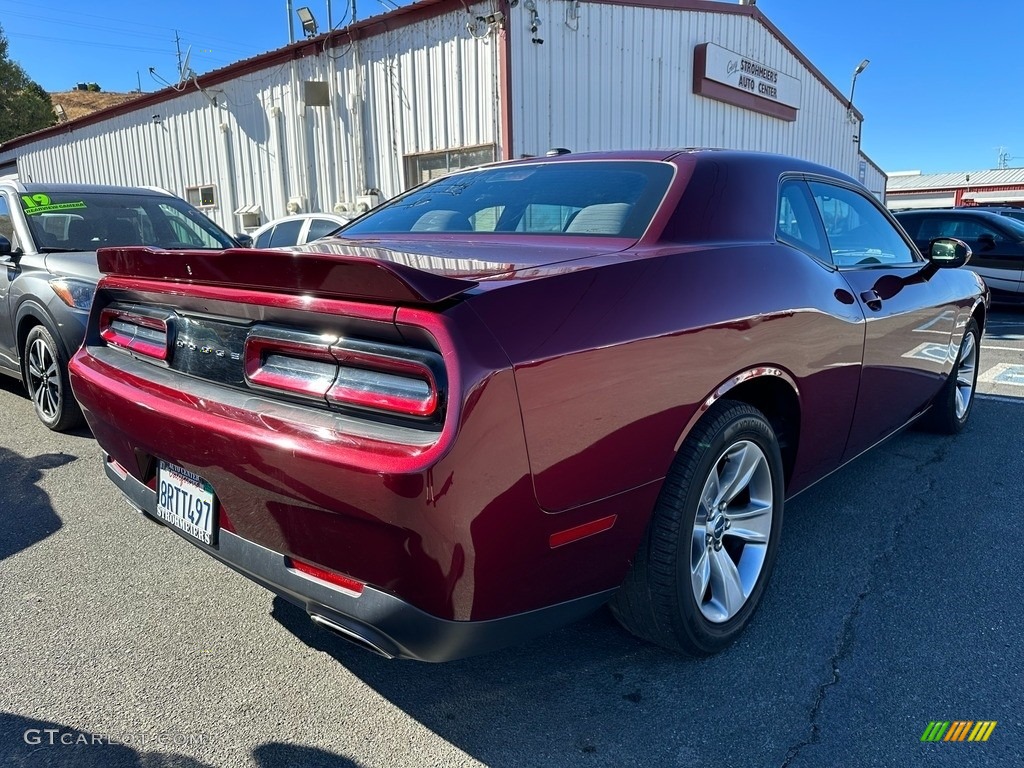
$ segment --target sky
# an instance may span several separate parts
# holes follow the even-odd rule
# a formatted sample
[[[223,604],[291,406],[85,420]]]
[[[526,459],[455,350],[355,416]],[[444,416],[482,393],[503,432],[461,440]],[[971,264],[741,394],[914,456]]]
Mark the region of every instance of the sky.
[[[1024,100],[1021,96],[1021,42],[1024,29],[1024,3],[1019,0],[848,0],[758,0],[758,7],[844,95],[849,93],[853,70],[866,57],[871,63],[856,81],[855,104],[864,115],[861,148],[887,172],[918,170],[927,173],[998,168],[1000,151],[1006,152],[1009,167],[1024,167]],[[96,82],[106,91],[157,90],[177,80],[176,32],[183,54],[191,48],[191,68],[200,74],[288,43],[287,0],[148,0],[0,0],[0,26],[8,40],[10,57],[47,91],[69,90],[78,82]],[[358,19],[386,13],[395,4],[385,0],[358,0]],[[309,6],[324,32],[328,16],[328,0],[294,0],[294,6]],[[330,2],[334,26],[349,22],[348,2]],[[295,35],[301,37],[301,27],[296,19]]]

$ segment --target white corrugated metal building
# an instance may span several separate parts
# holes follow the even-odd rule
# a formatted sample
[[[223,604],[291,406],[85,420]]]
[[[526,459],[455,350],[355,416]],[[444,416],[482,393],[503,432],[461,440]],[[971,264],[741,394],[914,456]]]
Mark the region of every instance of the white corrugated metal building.
[[[0,175],[14,171],[26,181],[155,185],[190,200],[229,230],[238,231],[294,211],[355,209],[369,190],[388,198],[435,174],[491,160],[541,154],[554,146],[585,150],[703,146],[743,148],[796,155],[842,170],[883,198],[886,175],[859,150],[861,115],[756,6],[703,0],[527,0],[515,4],[502,0],[464,4],[459,0],[426,0],[218,70],[116,107],[0,145]]]

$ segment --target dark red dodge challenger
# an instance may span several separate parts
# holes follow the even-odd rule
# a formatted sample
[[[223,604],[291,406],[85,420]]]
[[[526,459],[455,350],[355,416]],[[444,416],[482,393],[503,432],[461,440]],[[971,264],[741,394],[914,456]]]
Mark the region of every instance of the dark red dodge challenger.
[[[495,649],[576,619],[606,602],[630,632],[670,648],[700,654],[717,651],[739,635],[762,598],[779,545],[784,501],[919,417],[947,434],[961,430],[971,411],[988,300],[986,286],[963,266],[971,254],[960,240],[937,239],[924,256],[863,186],[827,168],[779,156],[716,150],[568,155],[493,165],[432,180],[360,218],[336,236],[292,251],[171,252],[132,248],[103,249],[87,336],[71,367],[73,389],[107,458],[106,472],[136,506],[227,565],[304,608],[313,621],[383,655],[440,661]]]

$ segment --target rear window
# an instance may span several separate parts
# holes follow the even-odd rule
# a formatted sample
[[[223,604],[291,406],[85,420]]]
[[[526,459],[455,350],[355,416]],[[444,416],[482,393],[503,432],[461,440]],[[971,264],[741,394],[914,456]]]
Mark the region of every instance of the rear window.
[[[671,181],[673,170],[668,164],[646,161],[567,161],[555,163],[494,166],[451,175],[421,186],[366,215],[342,230],[342,236],[429,232],[622,237],[636,239],[646,230]]]

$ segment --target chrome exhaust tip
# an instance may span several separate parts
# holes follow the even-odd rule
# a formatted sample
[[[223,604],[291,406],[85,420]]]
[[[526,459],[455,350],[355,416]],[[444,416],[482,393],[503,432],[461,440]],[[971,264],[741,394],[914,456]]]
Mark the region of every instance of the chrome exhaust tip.
[[[344,639],[367,650],[387,659],[397,658],[395,654],[384,649],[380,644],[354,629],[342,625],[321,615],[310,613],[309,617],[312,623],[320,627],[340,636]]]

